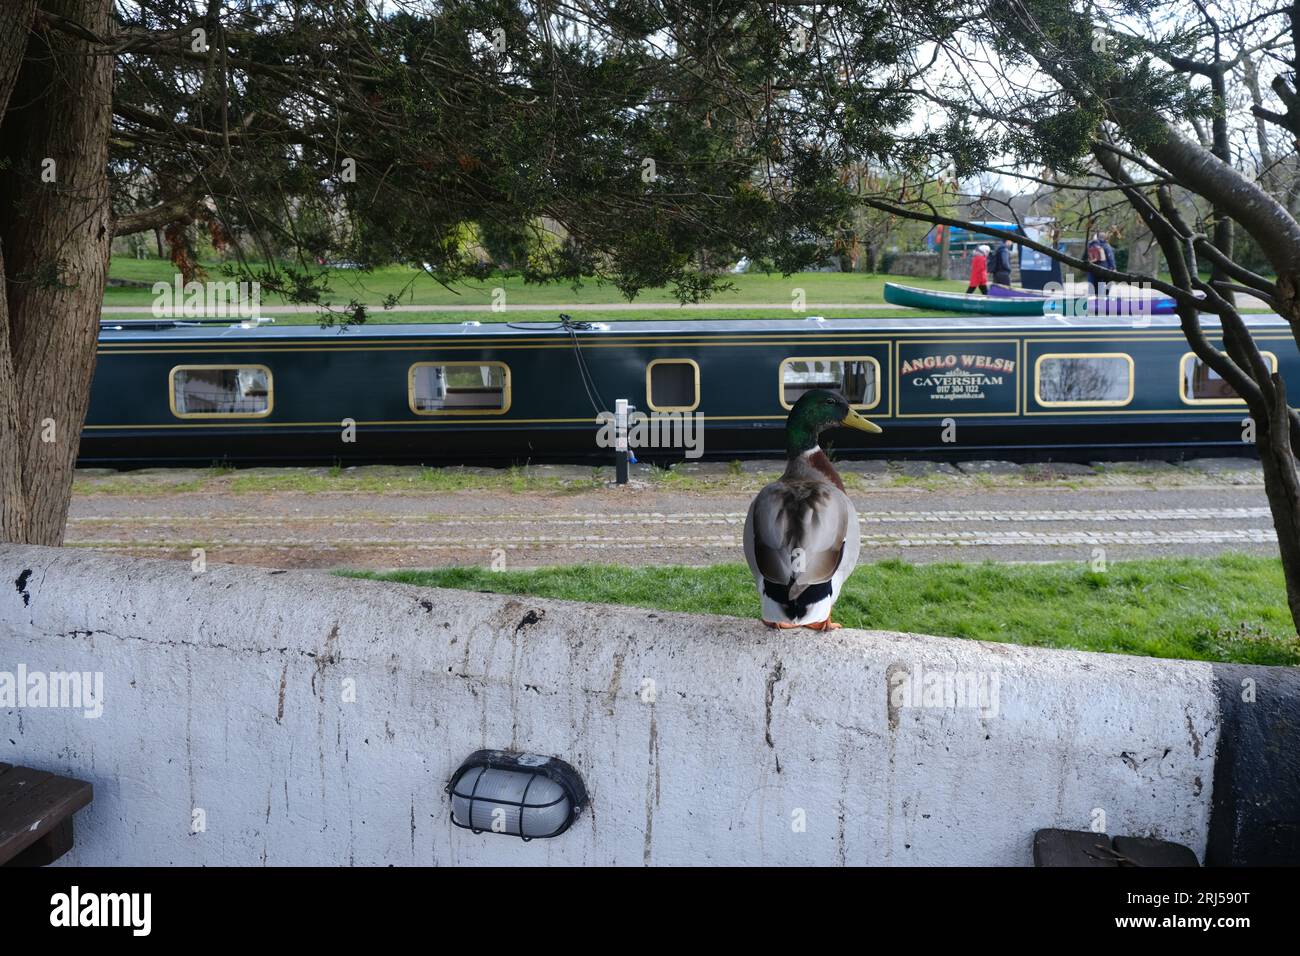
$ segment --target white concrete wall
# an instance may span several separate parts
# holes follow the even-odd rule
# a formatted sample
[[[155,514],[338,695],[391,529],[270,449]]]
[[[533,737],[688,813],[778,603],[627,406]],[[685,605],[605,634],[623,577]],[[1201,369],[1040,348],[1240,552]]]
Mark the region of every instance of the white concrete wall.
[[[79,864],[723,864],[1029,864],[1033,831],[1046,826],[1086,830],[1099,809],[1109,833],[1155,835],[1205,850],[1218,719],[1209,666],[879,632],[773,632],[752,621],[414,588],[305,573],[219,567],[194,575],[186,564],[116,558],[77,551],[0,546],[0,671],[99,670],[105,675],[104,712],[97,720],[66,709],[0,708],[0,759],[74,775],[94,782],[95,801],[77,816],[77,847],[67,860]],[[558,755],[581,770],[593,801],[573,829],[555,840],[530,842],[453,828],[443,788],[463,757],[482,746]],[[997,714],[952,707],[890,707],[888,675],[920,666],[930,672],[960,671],[998,680]],[[190,834],[193,809],[206,811],[206,832]],[[347,681],[354,682],[356,702],[340,702]],[[27,568],[26,601],[14,583]],[[654,680],[653,701],[642,700],[645,680]]]

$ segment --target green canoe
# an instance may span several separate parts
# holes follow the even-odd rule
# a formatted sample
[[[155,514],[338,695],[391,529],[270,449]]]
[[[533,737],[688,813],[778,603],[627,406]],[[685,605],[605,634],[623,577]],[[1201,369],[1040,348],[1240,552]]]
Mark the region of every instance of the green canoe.
[[[884,286],[884,301],[897,305],[927,310],[938,310],[1000,316],[1042,316],[1048,299],[1041,297],[1025,298],[956,293],[913,287],[886,282]]]

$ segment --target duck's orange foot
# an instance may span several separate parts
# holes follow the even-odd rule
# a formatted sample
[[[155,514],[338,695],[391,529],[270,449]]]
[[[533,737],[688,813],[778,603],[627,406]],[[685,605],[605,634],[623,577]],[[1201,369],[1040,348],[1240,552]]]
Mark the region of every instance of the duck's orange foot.
[[[797,629],[800,625],[787,622],[772,622],[764,620],[763,622],[767,627],[777,629]]]
[[[832,621],[829,616],[824,621],[812,623],[805,625],[808,628],[820,631],[826,631],[840,629],[844,626]]]

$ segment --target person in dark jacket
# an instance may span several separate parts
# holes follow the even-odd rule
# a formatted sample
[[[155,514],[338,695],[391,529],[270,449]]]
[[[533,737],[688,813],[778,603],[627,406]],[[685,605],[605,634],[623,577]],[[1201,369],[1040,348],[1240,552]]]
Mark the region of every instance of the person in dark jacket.
[[[1106,268],[1113,271],[1117,270],[1116,256],[1114,249],[1105,236],[1102,236],[1102,245],[1104,256],[1104,264]]]
[[[991,251],[989,245],[981,245],[972,259],[970,278],[966,294],[971,294],[977,287],[983,295],[988,295],[988,276],[987,263]]]
[[[991,269],[993,282],[999,285],[1010,286],[1011,282],[1012,262],[1012,253],[1013,243],[1011,239],[1005,239],[1003,243],[998,247],[994,254]]]
[[[1116,270],[1116,262],[1114,250],[1103,234],[1095,233],[1087,245],[1086,254],[1089,264],[1112,270]],[[1090,270],[1087,274],[1087,282],[1090,295],[1107,296],[1107,284],[1099,275]]]
[[[1086,274],[1086,279],[1089,296],[1096,294],[1099,277],[1092,271],[1091,266],[1096,265],[1103,265],[1105,256],[1101,243],[1100,234],[1094,233],[1090,238],[1085,249],[1085,257],[1090,267]]]

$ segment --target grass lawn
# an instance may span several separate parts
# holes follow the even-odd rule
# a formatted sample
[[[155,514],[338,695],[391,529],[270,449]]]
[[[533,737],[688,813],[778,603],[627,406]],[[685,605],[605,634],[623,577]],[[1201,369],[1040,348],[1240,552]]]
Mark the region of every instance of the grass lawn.
[[[78,469],[74,478],[74,495],[111,495],[144,497],[194,493],[216,496],[289,492],[349,494],[420,495],[466,491],[497,491],[514,495],[547,492],[575,494],[607,488],[614,479],[614,467],[607,465],[575,466],[524,465],[497,468],[483,467],[402,465],[233,467],[217,462],[205,467],[144,469],[133,471]],[[1029,466],[1015,473],[962,475],[942,473],[910,474],[893,465],[884,473],[868,475],[845,472],[840,477],[851,493],[868,493],[881,488],[903,488],[941,491],[957,485],[988,490],[1032,488],[1113,488],[1116,474],[1127,476],[1135,487],[1160,487],[1175,495],[1180,482],[1203,483],[1204,475],[1194,470],[1171,473],[1160,464],[1111,463],[1091,474],[1057,474],[1048,466]],[[745,471],[739,461],[728,463],[726,472],[692,473],[688,464],[634,470],[634,479],[659,490],[683,493],[753,494],[779,476],[785,462],[771,458],[763,471]]]
[[[352,270],[332,270],[336,305],[345,305],[349,299],[378,304],[388,295],[402,294],[401,305],[481,306],[484,312],[471,317],[501,322],[504,314],[490,312],[495,288],[505,289],[505,304],[613,304],[627,301],[615,287],[589,282],[576,289],[566,284],[528,285],[520,277],[496,278],[484,283],[461,283],[450,289],[407,267],[389,266],[367,274]],[[786,277],[778,274],[746,274],[727,277],[736,288],[716,295],[714,302],[738,304],[791,303],[795,289],[803,289],[810,314],[817,314],[816,303],[883,303],[883,282],[892,279],[912,285],[964,291],[965,283],[957,280],[916,279],[859,274],[809,272]],[[115,257],[110,264],[110,277],[151,283],[174,281],[175,268],[168,260]],[[104,305],[148,307],[154,299],[150,288],[110,287],[105,292]],[[634,301],[639,306],[665,305],[677,317],[683,317],[670,289],[644,290]],[[207,264],[210,281],[227,281],[216,264]],[[383,321],[410,321],[399,313],[387,313]],[[279,297],[266,296],[263,305],[281,304]],[[469,316],[457,314],[451,320],[460,321]],[[770,309],[761,314],[770,317]]]
[[[636,310],[616,309],[577,312],[575,318],[591,321],[802,318],[813,314],[832,318],[890,318],[916,316],[918,311],[909,308],[855,309],[853,305],[883,305],[883,284],[888,281],[949,291],[965,291],[965,281],[878,275],[808,272],[785,277],[778,274],[746,274],[726,277],[735,287],[717,294],[698,308],[682,309],[669,289],[646,289],[631,303]],[[449,289],[418,272],[402,266],[388,266],[366,274],[353,270],[332,270],[334,291],[331,304],[340,309],[353,299],[373,306],[370,321],[383,324],[527,321],[554,321],[555,315],[547,311],[491,312],[495,289],[505,289],[505,305],[628,305],[627,301],[615,287],[589,282],[577,288],[563,284],[531,285],[516,277],[461,283]],[[168,260],[115,257],[110,262],[110,278],[150,283],[174,281],[175,268]],[[148,287],[108,287],[102,304],[117,307],[138,307],[145,315],[154,300]],[[380,305],[388,295],[400,295],[400,305],[473,307],[457,312],[384,311]],[[301,314],[275,314],[277,325],[311,325],[320,322],[314,310]],[[797,313],[785,303],[792,303],[795,289],[803,289],[805,309]],[[211,281],[228,281],[217,263],[205,263]],[[751,309],[711,309],[711,304],[762,306]],[[285,304],[280,296],[266,295],[262,304],[268,306]],[[946,314],[927,310],[926,315]]]
[[[1283,579],[1278,559],[1227,554],[1210,559],[1155,559],[1112,563],[1105,573],[1095,573],[1082,564],[1007,565],[990,563],[913,565],[895,560],[858,566],[834,612],[836,620],[850,627],[906,631],[1038,646],[1175,658],[1276,665],[1300,665],[1300,643],[1285,607]],[[358,576],[413,584],[755,618],[759,612],[757,598],[748,568],[738,563],[704,568],[579,566],[500,572],[470,567],[427,571],[347,572]]]
[[[882,309],[824,309],[812,306],[802,314],[770,308],[706,310],[708,309],[654,308],[630,310],[585,310],[571,315],[575,320],[593,322],[613,322],[687,320],[801,319],[816,315],[831,319],[884,319],[917,316],[917,311],[905,307]],[[555,323],[561,310],[500,313],[491,311],[451,312],[386,311],[375,305],[366,324],[454,324],[470,321],[485,323],[513,322],[520,323]],[[273,314],[274,324],[291,326],[320,325],[317,312],[294,314]],[[142,306],[139,315],[115,313],[103,317],[108,321],[116,319],[129,320],[148,317],[148,309]],[[925,316],[938,316],[959,314],[930,310]]]
[[[573,477],[557,477],[535,467],[482,468],[372,465],[356,467],[272,467],[237,469],[219,464],[206,468],[183,468],[117,472],[77,471],[73,486],[75,495],[117,495],[143,497],[194,493],[217,496],[287,492],[350,494],[426,494],[465,491],[498,491],[506,493],[577,491],[603,487],[613,479],[613,467],[592,467],[586,472],[579,468]],[[700,483],[683,476],[673,486],[698,487]],[[673,481],[674,476],[665,470],[663,482]]]

